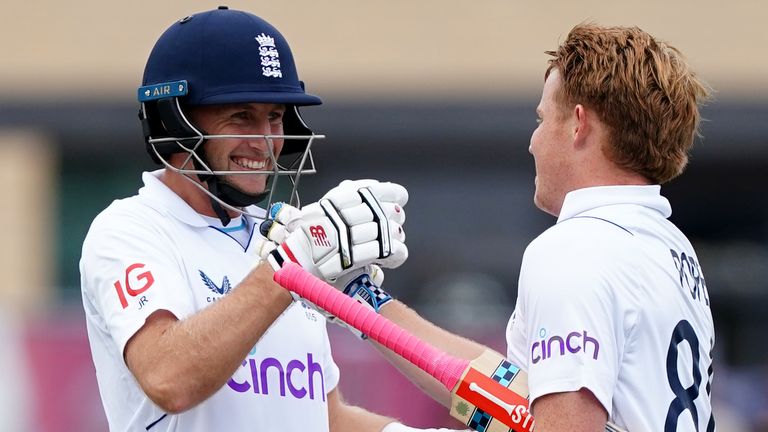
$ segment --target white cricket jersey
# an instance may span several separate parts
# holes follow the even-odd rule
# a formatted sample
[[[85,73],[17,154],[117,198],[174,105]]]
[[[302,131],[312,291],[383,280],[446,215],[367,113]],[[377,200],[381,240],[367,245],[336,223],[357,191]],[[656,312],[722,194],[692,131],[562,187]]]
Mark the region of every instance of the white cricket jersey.
[[[557,223],[534,240],[525,250],[520,276],[517,305],[507,327],[508,359],[528,370],[531,401],[546,394],[589,389],[606,409],[612,421],[630,431],[714,431],[710,398],[714,329],[705,280],[696,254],[687,238],[667,219],[672,214],[669,202],[660,195],[660,186],[609,186],[582,189],[568,193]]]
[[[340,373],[332,358],[324,316],[296,301],[277,319],[243,361],[241,367],[221,389],[201,404],[181,414],[167,414],[147,398],[124,362],[123,351],[126,343],[155,310],[168,310],[182,320],[228,294],[260,260],[254,248],[242,245],[223,231],[214,228],[158,179],[161,171],[143,174],[144,185],[136,196],[114,202],[94,220],[84,243],[80,266],[82,290],[88,333],[101,396],[111,431],[171,431],[188,432],[231,431],[328,431],[328,415],[326,394],[336,387]],[[248,220],[253,236],[258,236],[258,221]],[[220,331],[225,334],[229,329],[222,327]]]

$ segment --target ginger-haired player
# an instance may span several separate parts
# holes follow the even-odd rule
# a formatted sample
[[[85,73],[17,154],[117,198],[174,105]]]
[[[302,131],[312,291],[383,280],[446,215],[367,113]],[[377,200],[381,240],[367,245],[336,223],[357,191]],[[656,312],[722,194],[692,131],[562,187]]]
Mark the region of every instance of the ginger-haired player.
[[[525,252],[520,273],[517,304],[507,327],[507,360],[528,372],[531,404],[537,431],[602,432],[608,421],[630,431],[714,431],[711,397],[714,330],[705,278],[693,247],[684,234],[668,220],[672,206],[660,193],[661,185],[681,174],[698,131],[700,105],[708,95],[708,87],[697,78],[678,50],[636,27],[603,27],[589,23],[575,26],[557,50],[551,52],[540,103],[537,108],[538,126],[531,136],[529,151],[534,157],[536,171],[534,203],[542,210],[558,218],[556,224],[532,241]],[[383,308],[381,313],[421,338],[468,360],[479,354],[476,345],[460,341],[397,304]],[[448,391],[400,360],[400,369],[436,399],[446,404]]]

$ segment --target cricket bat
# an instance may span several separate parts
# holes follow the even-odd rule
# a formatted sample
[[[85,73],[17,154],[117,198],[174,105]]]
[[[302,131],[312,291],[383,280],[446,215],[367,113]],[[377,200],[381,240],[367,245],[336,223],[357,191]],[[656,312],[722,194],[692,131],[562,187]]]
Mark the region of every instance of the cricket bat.
[[[277,283],[329,312],[415,365],[441,382],[451,393],[450,415],[476,431],[485,432],[530,432],[534,430],[535,422],[529,410],[527,374],[498,354],[492,351],[486,351],[476,359],[470,361],[452,356],[411,334],[394,323],[302,269],[299,265],[287,261],[283,267],[275,272],[274,279]],[[607,432],[622,432],[619,428],[609,423],[605,426]]]

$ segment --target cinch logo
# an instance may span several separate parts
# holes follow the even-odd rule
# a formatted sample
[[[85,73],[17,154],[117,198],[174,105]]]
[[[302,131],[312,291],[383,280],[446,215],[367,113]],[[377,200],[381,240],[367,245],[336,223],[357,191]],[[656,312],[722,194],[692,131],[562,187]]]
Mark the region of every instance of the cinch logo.
[[[315,226],[310,226],[309,230],[310,234],[314,241],[314,244],[318,246],[326,246],[330,247],[331,245],[329,241],[327,240],[327,236],[323,226],[319,225]]]
[[[599,343],[596,338],[589,337],[586,330],[570,332],[565,338],[555,335],[545,340],[546,334],[546,330],[542,328],[539,333],[542,340],[534,343],[531,347],[531,359],[534,364],[552,357],[558,354],[562,357],[567,351],[572,354],[576,354],[582,351],[587,354],[587,348],[591,345],[592,357],[595,361],[598,357],[599,349]]]
[[[134,263],[126,268],[125,273],[125,285],[124,289],[119,280],[114,282],[114,286],[123,309],[124,309],[129,305],[125,293],[126,293],[132,297],[136,297],[150,288],[154,282],[154,277],[150,271],[143,272],[136,275],[134,280],[138,281],[142,281],[143,285],[135,290],[131,285],[131,274],[134,270],[144,268],[144,263]],[[140,309],[147,301],[146,296],[142,296],[139,300]]]
[[[234,377],[227,382],[228,386],[239,393],[243,393],[251,390],[256,394],[268,395],[270,391],[270,382],[273,386],[272,391],[275,392],[274,385],[279,384],[279,393],[281,397],[286,397],[286,389],[295,399],[302,399],[308,395],[311,400],[315,400],[315,391],[316,375],[319,375],[320,395],[325,402],[324,373],[321,365],[313,361],[313,355],[308,352],[306,363],[296,359],[288,361],[285,366],[276,358],[269,357],[264,359],[259,363],[256,359],[252,358],[243,361],[242,366],[250,369],[251,381],[236,382]]]

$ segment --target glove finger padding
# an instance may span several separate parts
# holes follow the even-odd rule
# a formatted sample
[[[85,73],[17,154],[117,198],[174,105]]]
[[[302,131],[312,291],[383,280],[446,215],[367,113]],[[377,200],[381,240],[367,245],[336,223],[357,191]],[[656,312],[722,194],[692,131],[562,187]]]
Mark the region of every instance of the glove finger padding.
[[[396,183],[385,182],[383,183],[373,184],[368,187],[377,199],[382,202],[388,202],[397,204],[404,207],[408,202],[409,196],[406,188]]]
[[[392,241],[392,247],[390,256],[384,259],[381,259],[374,261],[382,267],[387,268],[393,269],[398,267],[404,263],[407,259],[409,255],[407,246],[403,242],[397,241]]]
[[[362,244],[376,240],[380,233],[378,224],[374,222],[369,222],[350,227],[350,233],[354,243],[357,244]],[[405,241],[405,232],[399,224],[390,222],[389,227],[389,232],[391,239],[403,242]]]
[[[381,287],[383,283],[384,279],[384,273],[380,266],[374,264],[369,266],[369,274],[373,283],[378,286]]]
[[[310,272],[327,280],[332,280],[355,269],[375,263],[392,269],[402,264],[408,256],[402,224],[406,218],[402,207],[408,200],[407,189],[395,183],[381,183],[374,180],[344,181],[328,193],[319,202],[311,204],[300,210],[286,204],[278,204],[269,211],[273,219],[264,223],[260,230],[266,237],[281,244],[277,253],[284,258],[297,262]]]
[[[263,236],[269,240],[278,244],[281,244],[290,233],[284,225],[272,219],[267,219],[261,223],[259,228],[260,232]]]
[[[280,245],[290,233],[294,231],[296,226],[301,222],[302,210],[282,202],[276,202],[270,208],[269,213],[270,217],[262,222],[259,227],[260,233],[266,238]]]
[[[322,199],[329,199],[333,205],[341,215],[345,223],[349,226],[375,221],[376,217],[382,215],[374,213],[373,209],[380,208],[384,217],[389,221],[394,221],[402,227],[405,221],[405,213],[402,207],[407,202],[408,194],[404,187],[393,183],[380,183],[374,180],[361,180],[355,181],[345,180],[338,186],[325,195]],[[302,219],[326,216],[325,212],[319,203],[312,203],[300,210],[297,208],[284,203],[275,203],[270,210],[271,218],[286,227],[288,232],[293,232]],[[370,190],[374,202],[370,204],[365,203],[359,189],[367,185],[375,185],[378,192]],[[280,243],[284,238],[279,233],[283,230],[279,229],[271,239]],[[386,201],[391,196],[395,197],[396,201]]]
[[[278,244],[268,239],[263,238],[259,238],[255,240],[254,247],[258,255],[262,260],[266,260],[270,252],[271,252],[278,247]]]
[[[403,225],[406,219],[405,211],[404,211],[403,207],[398,204],[387,202],[381,202],[381,206],[383,210],[387,217],[390,221],[398,223],[399,225]]]
[[[350,239],[354,246],[376,241],[380,234],[379,225],[371,220],[370,222],[362,223],[355,225],[349,227],[350,235]],[[276,219],[263,222],[260,228],[261,233],[272,242],[279,244],[283,242],[287,236],[291,234],[290,225],[299,225],[295,223],[290,223],[287,227]],[[388,227],[392,243],[396,241],[401,243],[405,243],[405,232],[400,224],[391,220]],[[370,259],[375,259],[368,254],[365,255]],[[317,230],[313,233],[317,235]],[[309,231],[311,236],[313,231]],[[271,249],[266,251],[268,253]]]
[[[336,187],[327,192],[322,198],[331,200],[337,208],[342,209],[358,204],[362,202],[361,198],[357,196],[359,190],[365,188],[369,189],[375,198],[382,203],[387,202],[397,204],[402,207],[407,204],[409,196],[406,188],[396,183],[386,182],[379,182],[375,180],[368,179],[364,180],[347,180],[343,181]]]
[[[302,218],[309,214],[309,211],[303,210],[282,202],[277,202],[272,205],[270,212],[271,219],[285,226],[289,227],[289,231],[293,231]],[[322,211],[318,206],[315,216],[319,217],[323,215]],[[311,204],[317,206],[317,203]],[[309,207],[312,205],[305,207],[305,209]]]
[[[379,248],[378,243],[374,241],[352,247],[352,254],[356,263],[375,263],[385,268],[396,268],[403,264],[408,258],[408,251],[407,247],[404,243],[397,241],[392,241],[392,253],[386,258],[378,258]],[[319,273],[327,280],[333,280],[349,272],[350,270],[342,268],[340,260],[334,259],[329,259],[317,266]]]
[[[365,203],[361,203],[350,207],[339,209],[339,212],[349,225],[374,221],[377,216],[369,205]],[[384,202],[379,202],[379,207],[387,220],[396,222],[401,225],[405,222],[405,213],[403,209],[399,204]]]

